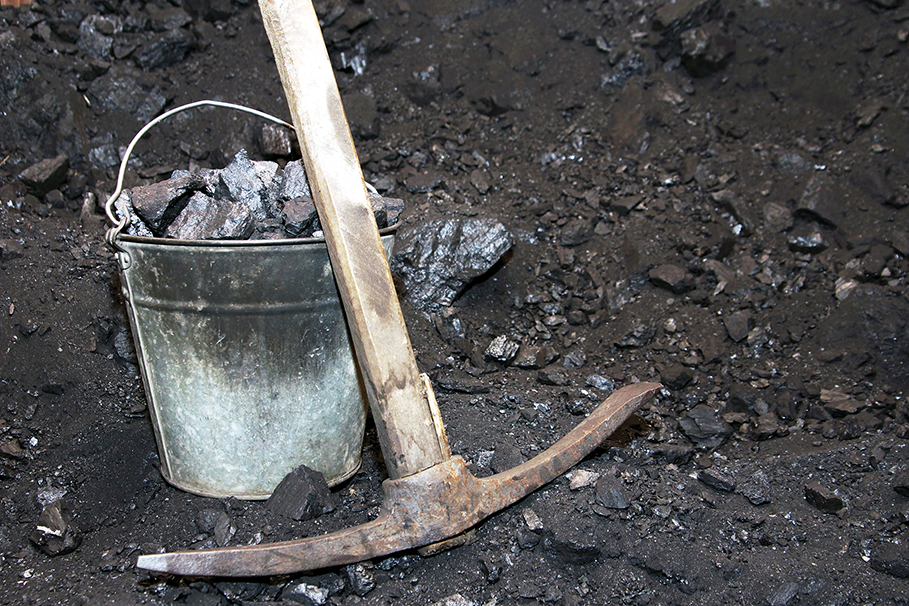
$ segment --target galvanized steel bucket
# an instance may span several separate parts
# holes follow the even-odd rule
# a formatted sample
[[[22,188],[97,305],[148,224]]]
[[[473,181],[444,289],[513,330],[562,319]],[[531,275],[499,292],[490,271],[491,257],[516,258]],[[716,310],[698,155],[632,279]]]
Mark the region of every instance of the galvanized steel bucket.
[[[108,231],[108,240],[117,250],[122,287],[137,352],[164,478],[175,487],[203,496],[266,499],[286,474],[302,463],[322,473],[331,486],[349,478],[359,469],[367,405],[358,374],[342,307],[324,239],[299,239],[256,241],[193,241],[129,236],[120,233],[126,222],[113,214],[112,207],[122,188],[122,175],[132,144],[123,161],[118,189],[107,205],[109,218],[118,226]],[[394,229],[382,231],[385,253],[390,256]]]

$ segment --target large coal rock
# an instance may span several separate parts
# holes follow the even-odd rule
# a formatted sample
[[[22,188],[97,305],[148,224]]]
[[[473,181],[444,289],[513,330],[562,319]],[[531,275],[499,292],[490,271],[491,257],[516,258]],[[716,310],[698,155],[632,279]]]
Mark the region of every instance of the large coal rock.
[[[513,245],[513,237],[502,224],[493,220],[479,219],[453,219],[431,221],[413,228],[409,233],[401,235],[402,246],[395,254],[392,261],[392,270],[402,277],[406,288],[406,297],[417,307],[427,311],[436,311],[451,304],[467,287],[471,282],[489,271]]]

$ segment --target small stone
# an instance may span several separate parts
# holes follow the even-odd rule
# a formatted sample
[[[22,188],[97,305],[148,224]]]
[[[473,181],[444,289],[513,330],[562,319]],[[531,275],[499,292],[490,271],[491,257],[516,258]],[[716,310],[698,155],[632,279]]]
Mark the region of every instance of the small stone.
[[[282,158],[290,156],[293,152],[293,135],[291,130],[278,124],[268,123],[263,125],[259,133],[259,145],[263,156],[267,158]]]
[[[872,552],[870,562],[871,567],[875,570],[885,573],[898,578],[909,578],[909,545],[904,543],[900,544],[888,542],[885,542],[876,547]]]
[[[400,217],[404,209],[404,201],[400,199],[381,196],[373,200],[374,208],[376,203],[380,202],[385,214],[385,222],[384,226],[377,218],[377,225],[381,228],[395,225],[400,221]]]
[[[885,108],[886,110],[886,104],[879,99],[872,99],[863,103],[857,108],[855,116],[855,125],[860,128],[867,128],[871,126],[880,115]]]
[[[248,208],[254,219],[262,221],[267,215],[263,197],[265,190],[265,185],[259,176],[258,171],[245,150],[241,149],[236,155],[233,161],[219,173],[220,183],[218,190],[215,195],[216,198],[235,201],[241,203]]]
[[[837,300],[842,301],[846,299],[859,285],[859,282],[842,277],[838,277],[835,283],[835,296]]]
[[[522,510],[522,516],[528,529],[532,531],[538,531],[543,530],[544,526],[542,521],[538,515],[530,508],[526,508]]]
[[[0,454],[13,459],[21,460],[26,458],[26,453],[18,439],[12,438],[0,444]]]
[[[453,343],[458,339],[463,338],[466,334],[462,323],[454,308],[445,308],[438,312],[430,315],[434,326],[442,339],[448,343]]]
[[[253,161],[252,163],[256,173],[264,189],[270,188],[277,174],[278,174],[279,166],[276,162],[268,161]]]
[[[689,384],[693,380],[693,376],[690,370],[681,364],[673,363],[663,365],[659,365],[658,368],[662,383],[671,389],[677,390],[682,389]]]
[[[518,411],[525,420],[531,422],[535,421],[538,416],[540,416],[540,411],[535,408],[531,408],[524,406],[526,407],[519,408]]]
[[[486,360],[499,362],[503,364],[508,364],[516,355],[520,347],[519,343],[513,341],[504,335],[494,338],[485,351],[484,356]]]
[[[843,197],[842,187],[834,183],[822,172],[817,172],[806,186],[796,208],[796,214],[808,216],[834,228],[842,224],[846,216],[846,209]]]
[[[805,497],[808,502],[819,510],[826,513],[836,513],[844,507],[844,503],[842,499],[832,491],[824,487],[817,482],[812,482],[805,486]]]
[[[551,369],[545,368],[538,371],[537,375],[537,379],[541,384],[555,386],[566,386],[571,383],[571,379],[569,375],[565,370],[557,368]]]
[[[312,519],[335,510],[333,498],[323,474],[304,465],[301,465],[288,474],[279,484],[266,502],[266,508],[272,512],[298,521]]]
[[[477,394],[481,394],[490,393],[491,389],[487,383],[475,381],[468,381],[456,379],[440,379],[436,382],[438,389],[452,393]]]
[[[753,321],[751,311],[747,310],[741,310],[724,317],[723,321],[728,334],[733,341],[740,342],[746,338],[751,330]]]
[[[182,29],[175,29],[167,32],[157,39],[137,50],[134,56],[137,65],[145,71],[149,71],[168,67],[183,60],[188,52],[193,41],[191,34]]]
[[[786,582],[769,595],[767,599],[770,606],[789,606],[799,593],[800,588],[800,584],[796,582]]]
[[[221,511],[216,521],[213,531],[213,535],[216,543],[219,547],[226,547],[236,532],[236,528],[227,514]]]
[[[875,278],[879,278],[886,267],[887,260],[893,255],[893,249],[887,245],[877,244],[872,246],[868,253],[862,259],[861,266],[866,275]]]
[[[612,379],[596,374],[587,377],[585,384],[608,394],[615,390],[615,383]]]
[[[308,182],[303,164],[301,160],[297,160],[286,163],[282,175],[278,196],[281,201],[285,201],[301,197],[311,197],[311,191]]]
[[[592,234],[592,225],[590,221],[586,219],[572,219],[561,229],[559,243],[563,246],[572,247],[588,242]]]
[[[113,43],[111,36],[114,32],[114,24],[109,17],[98,15],[91,15],[81,22],[79,28],[79,38],[77,42],[78,47],[90,58],[101,61],[110,58],[110,53]]]
[[[615,211],[621,216],[625,216],[627,215],[642,202],[642,196],[638,195],[634,195],[632,196],[627,196],[611,200],[610,208]]]
[[[311,236],[314,230],[320,228],[319,220],[317,210],[312,199],[308,196],[302,196],[285,201],[283,210],[284,218],[284,228],[287,235],[292,238]]]
[[[623,348],[637,348],[647,346],[656,334],[656,329],[653,325],[642,321],[637,321],[616,345]]]
[[[155,237],[151,230],[145,223],[136,213],[130,202],[130,191],[124,191],[115,202],[114,206],[118,220],[128,216],[127,234],[145,237]]]
[[[669,264],[665,264],[649,270],[649,275],[651,282],[656,286],[667,289],[676,294],[681,294],[691,289],[691,283],[690,276],[685,269],[676,265]]]
[[[247,206],[241,203],[213,199],[201,192],[196,192],[190,199],[186,206],[165,232],[166,237],[187,240],[231,239],[236,240],[246,240],[253,233],[255,226],[254,219]]]
[[[476,602],[465,597],[459,593],[455,593],[442,599],[432,604],[431,606],[477,606]],[[493,573],[487,573],[491,575]]]
[[[49,205],[53,208],[64,208],[66,204],[66,200],[64,196],[58,189],[53,189],[44,195],[44,202]]]
[[[693,447],[689,445],[675,444],[666,443],[654,445],[652,449],[652,453],[655,458],[664,460],[668,463],[679,464],[684,464],[690,459],[694,451]]]
[[[559,352],[547,344],[541,347],[529,346],[531,347],[522,347],[519,352],[514,361],[514,365],[529,370],[535,370],[543,368],[553,362],[559,357]]]
[[[768,202],[763,209],[763,215],[765,226],[770,230],[777,233],[785,231],[791,228],[794,222],[793,215],[791,211],[786,207],[775,202]]]
[[[760,470],[747,477],[739,487],[738,491],[750,501],[753,505],[757,506],[765,504],[770,502],[770,482],[766,472]]]
[[[502,566],[501,561],[497,554],[493,553],[481,554],[478,559],[482,569],[486,576],[487,582],[491,584],[498,582],[501,578]]]
[[[171,222],[182,212],[194,190],[199,189],[202,185],[202,180],[198,175],[186,174],[186,175],[149,185],[134,187],[130,192],[130,202],[135,211],[152,230],[156,234],[162,234]]]
[[[717,0],[670,0],[662,4],[654,16],[654,27],[659,30],[671,32],[675,31],[681,32],[701,24],[711,19],[715,14],[720,4]]]
[[[363,597],[376,588],[376,581],[374,573],[362,563],[345,566],[343,570],[348,582],[351,591],[358,596]]]
[[[856,414],[846,415],[838,424],[839,439],[844,440],[856,439],[862,435],[865,431],[875,431],[883,428],[883,420],[867,409]]]
[[[568,353],[563,360],[563,366],[566,368],[580,368],[586,365],[587,357],[583,349],[575,349]]]
[[[38,519],[36,527],[29,536],[30,541],[39,549],[51,557],[73,552],[81,543],[81,533],[74,525],[61,500],[57,500],[44,507]]]
[[[393,271],[402,277],[406,290],[405,296],[423,311],[436,311],[440,308],[450,306],[472,281],[489,271],[513,245],[514,239],[510,232],[499,222],[486,219],[450,219],[430,221],[418,224],[406,237],[402,234],[396,242],[396,250],[391,263]]]
[[[569,474],[569,489],[573,491],[577,491],[594,484],[601,476],[601,474],[582,469],[578,469]]]
[[[470,182],[477,190],[481,194],[485,195],[490,188],[490,185],[488,175],[486,171],[481,169],[474,169],[470,174]]]
[[[735,41],[727,32],[723,31],[720,21],[714,21],[703,26],[689,29],[680,35],[682,63],[694,77],[703,77],[722,70],[727,66],[735,52]]]
[[[568,528],[563,526],[553,528],[552,535],[546,542],[546,546],[552,550],[552,555],[556,556],[562,565],[571,566],[571,565],[582,566],[589,564],[602,554],[601,544],[589,535],[573,532]]]
[[[494,473],[500,473],[511,469],[523,463],[524,458],[520,450],[515,446],[509,443],[501,442],[496,444],[493,457],[489,464]]]
[[[443,183],[443,175],[434,171],[428,171],[413,175],[407,178],[405,182],[406,189],[411,193],[425,193],[437,188]]]
[[[24,248],[16,239],[0,239],[0,259],[7,260],[15,259],[24,256]]]
[[[828,245],[821,232],[816,228],[806,225],[800,225],[787,239],[787,245],[792,252],[815,254],[825,251]]]
[[[589,320],[586,314],[581,310],[573,310],[566,313],[566,319],[568,323],[573,326],[583,326],[588,324]]]
[[[898,191],[890,181],[886,173],[876,167],[872,166],[865,170],[856,172],[852,174],[850,180],[853,186],[860,191],[866,197],[883,205],[889,205],[897,207],[905,206],[905,203],[900,203],[897,198]]]
[[[621,481],[612,474],[608,473],[601,476],[596,483],[596,502],[603,507],[622,510],[627,509],[630,505]]]
[[[848,394],[843,393],[835,390],[821,389],[820,399],[826,409],[835,417],[842,417],[856,413],[868,405],[866,402],[857,400]]]
[[[726,473],[714,468],[708,468],[698,472],[697,476],[700,481],[714,489],[729,492],[735,491],[736,483],[735,478],[730,474]]]
[[[195,522],[200,531],[209,534],[213,533],[216,525],[223,511],[215,508],[206,508],[198,511]]]
[[[738,234],[744,236],[749,236],[754,233],[754,229],[756,220],[747,201],[740,195],[730,189],[726,189],[710,194],[711,199],[719,206],[730,212],[739,225]]]
[[[20,173],[18,177],[34,195],[40,198],[50,191],[59,187],[65,182],[69,165],[69,158],[64,153],[52,158],[43,160],[27,168]]]
[[[754,420],[750,428],[750,433],[752,438],[757,441],[765,440],[774,436],[780,428],[779,418],[775,412],[771,411],[759,416]]]
[[[896,475],[892,481],[891,485],[896,493],[904,497],[909,497],[909,472],[903,472]]]
[[[327,603],[330,593],[327,589],[320,588],[319,586],[313,585],[304,582],[296,585],[289,586],[283,590],[281,595],[282,599],[286,599],[303,604],[307,606],[322,606]]]
[[[687,437],[699,445],[708,448],[715,448],[722,444],[732,432],[732,427],[720,418],[714,409],[705,404],[699,404],[689,411],[680,419],[679,424]]]

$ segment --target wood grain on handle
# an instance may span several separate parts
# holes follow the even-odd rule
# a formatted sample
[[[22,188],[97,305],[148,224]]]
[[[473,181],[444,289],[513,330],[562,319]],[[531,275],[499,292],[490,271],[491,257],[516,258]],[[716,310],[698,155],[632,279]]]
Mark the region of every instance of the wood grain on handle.
[[[305,168],[328,246],[332,267],[337,281],[390,478],[406,477],[449,458],[441,447],[430,408],[424,398],[419,373],[373,215],[364,180],[315,11],[310,0],[258,0],[301,147]]]

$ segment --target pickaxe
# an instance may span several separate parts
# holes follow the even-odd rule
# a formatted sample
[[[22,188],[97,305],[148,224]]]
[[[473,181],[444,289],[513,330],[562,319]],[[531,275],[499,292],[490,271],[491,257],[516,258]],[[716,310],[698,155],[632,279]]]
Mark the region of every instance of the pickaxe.
[[[315,11],[310,0],[258,0],[285,91],[345,312],[389,477],[383,484],[384,500],[381,514],[369,523],[321,536],[272,544],[140,556],[137,565],[141,568],[175,574],[199,576],[260,576],[290,573],[355,562],[412,548],[435,544],[464,532],[493,513],[513,503],[552,480],[583,459],[661,387],[656,383],[639,383],[616,391],[565,437],[538,456],[510,470],[485,478],[473,477],[461,457],[451,455],[441,417],[428,378],[419,373],[372,212],[365,184]]]

